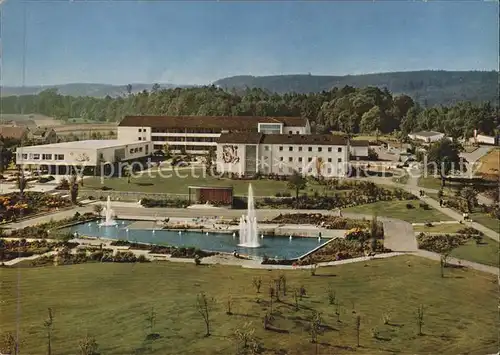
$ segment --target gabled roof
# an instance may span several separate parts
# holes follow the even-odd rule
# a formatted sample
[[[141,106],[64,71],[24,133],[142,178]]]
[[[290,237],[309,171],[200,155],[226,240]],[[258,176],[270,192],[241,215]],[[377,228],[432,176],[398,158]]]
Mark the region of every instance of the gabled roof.
[[[336,136],[328,134],[317,134],[301,135],[293,134],[289,135],[285,134],[266,134],[250,132],[238,132],[236,133],[223,133],[218,140],[217,143],[228,144],[272,144],[295,145],[339,145],[346,146],[348,141],[347,138],[340,136]]]
[[[25,127],[7,126],[0,126],[0,136],[7,138],[22,139],[25,134],[29,131],[29,129]]]
[[[262,140],[262,144],[278,144],[301,145],[347,145],[348,139],[345,137],[328,134],[311,134],[303,135],[293,134],[289,135],[285,134],[265,134]]]
[[[118,126],[141,127],[170,128],[184,129],[201,128],[228,130],[252,130],[256,131],[259,123],[282,123],[286,126],[307,126],[307,119],[299,117],[270,117],[248,116],[125,116],[123,119]]]
[[[218,138],[217,142],[223,144],[229,143],[232,144],[259,144],[262,140],[264,134],[260,133],[252,132],[234,132],[232,133],[222,133],[220,137]]]
[[[351,146],[360,147],[369,147],[369,141],[367,140],[351,140],[350,143]]]

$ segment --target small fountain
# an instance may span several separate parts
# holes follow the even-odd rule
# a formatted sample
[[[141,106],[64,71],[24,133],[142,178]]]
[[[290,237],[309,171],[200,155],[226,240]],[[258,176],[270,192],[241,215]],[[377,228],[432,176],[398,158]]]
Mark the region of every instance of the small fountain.
[[[258,240],[258,236],[257,219],[255,213],[253,193],[252,185],[249,183],[248,192],[247,215],[243,215],[240,219],[239,228],[239,236],[240,242],[239,246],[250,248],[257,248],[261,246]]]
[[[105,221],[99,224],[99,226],[116,226],[116,222],[113,218],[114,214],[113,210],[111,208],[111,202],[109,194],[108,196],[106,206],[104,209],[105,213]]]

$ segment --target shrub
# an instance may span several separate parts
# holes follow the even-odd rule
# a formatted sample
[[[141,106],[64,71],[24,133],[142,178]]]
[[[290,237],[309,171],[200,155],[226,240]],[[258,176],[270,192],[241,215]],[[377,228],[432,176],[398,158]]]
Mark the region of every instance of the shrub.
[[[68,180],[66,178],[62,178],[64,179],[61,179],[57,187],[55,188],[58,190],[68,190],[70,189],[70,185]]]
[[[187,200],[179,199],[170,199],[158,200],[147,198],[143,198],[145,199],[141,199],[141,205],[150,208],[159,207],[186,208],[189,204]]]
[[[443,235],[428,235],[424,233],[420,233],[417,237],[419,248],[441,254],[452,250],[457,247],[466,243],[472,236],[461,234],[451,235],[447,234]]]
[[[414,209],[414,205],[410,203],[407,203],[406,206],[407,209]]]
[[[420,208],[421,208],[425,210],[429,210],[430,208],[428,204],[420,202],[422,203],[419,204]]]

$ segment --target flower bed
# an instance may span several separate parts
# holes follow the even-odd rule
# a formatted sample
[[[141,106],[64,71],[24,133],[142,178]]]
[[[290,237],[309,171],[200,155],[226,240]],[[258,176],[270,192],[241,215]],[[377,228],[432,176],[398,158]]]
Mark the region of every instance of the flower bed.
[[[299,265],[309,265],[324,262],[336,261],[360,257],[377,252],[380,253],[392,251],[383,247],[383,240],[376,239],[372,241],[368,240],[362,241],[354,239],[347,239],[337,238],[311,254],[302,260],[297,261]]]
[[[8,261],[20,257],[27,257],[38,254],[43,254],[47,252],[51,251],[57,248],[64,248],[62,247],[72,248],[76,247],[77,243],[59,242],[51,243],[44,240],[38,241],[33,241],[29,242],[24,239],[16,240],[8,240],[0,239],[0,261]]]
[[[193,258],[197,256],[202,257],[206,257],[218,254],[215,252],[210,252],[202,250],[198,248],[192,247],[185,247],[163,246],[156,245],[131,242],[120,240],[111,242],[111,245],[116,246],[128,246],[132,249],[141,250],[149,250],[149,253],[154,254],[168,254],[172,257],[179,258]]]
[[[338,192],[331,196],[320,195],[317,192],[314,196],[302,195],[298,199],[294,197],[286,198],[288,197],[277,198],[267,197],[256,202],[256,208],[287,208],[310,209],[329,209],[349,207],[381,201],[404,200],[413,200],[417,199],[414,195],[401,189],[389,189],[381,187],[371,182],[363,181],[351,181],[340,183],[331,189],[340,190],[345,190],[347,191]]]
[[[303,224],[320,225],[324,228],[329,229],[341,229],[364,228],[368,228],[370,224],[370,220],[356,220],[337,216],[318,214],[319,213],[313,214],[298,213],[296,214],[281,214],[269,221],[265,221],[265,223],[294,224]],[[379,227],[382,228],[382,225],[379,221]]]
[[[67,199],[58,196],[54,196],[39,192],[26,192],[22,195],[16,192],[17,193],[11,193],[0,196],[0,220],[4,223],[17,220],[18,218],[27,216],[31,214],[42,212],[48,212],[53,210],[70,206],[71,202]]]
[[[44,239],[49,238],[49,230],[55,230],[60,229],[72,224],[76,223],[80,223],[95,219],[96,217],[93,213],[89,213],[81,214],[77,212],[72,217],[64,219],[57,221],[51,221],[46,223],[30,226],[20,229],[11,231],[9,237],[14,238],[25,238]],[[73,236],[67,233],[55,233],[50,235],[51,238],[64,239],[71,239]]]
[[[449,253],[454,249],[468,242],[469,240],[474,239],[478,242],[482,239],[482,234],[472,233],[465,228],[464,229],[465,233],[449,234],[432,235],[421,233],[417,236],[417,240],[419,248],[433,252],[442,254],[443,253]]]
[[[137,257],[131,252],[119,252],[114,255],[111,251],[103,250],[99,250],[88,253],[84,250],[74,254],[70,253],[68,248],[54,255],[44,256],[32,261],[31,266],[67,265],[78,264],[89,262],[117,262],[124,263],[149,262],[145,256],[141,255]]]

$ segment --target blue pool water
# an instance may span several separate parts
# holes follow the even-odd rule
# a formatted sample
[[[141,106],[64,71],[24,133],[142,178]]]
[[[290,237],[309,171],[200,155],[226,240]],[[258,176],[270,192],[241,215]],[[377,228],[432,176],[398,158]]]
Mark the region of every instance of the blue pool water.
[[[272,258],[289,259],[297,258],[327,241],[323,238],[320,242],[315,238],[302,238],[296,237],[291,240],[287,237],[277,237],[267,236],[260,240],[263,245],[259,248],[244,248],[238,246],[239,241],[237,236],[233,238],[232,234],[214,233],[207,234],[199,232],[182,232],[180,236],[178,231],[157,230],[153,233],[152,229],[130,229],[126,231],[127,226],[134,222],[130,220],[117,220],[118,226],[103,227],[99,227],[99,222],[92,222],[79,224],[69,228],[71,233],[77,232],[82,236],[88,236],[127,240],[131,242],[141,242],[162,245],[182,246],[186,247],[191,246],[210,251],[229,252],[236,250],[241,254],[261,257],[265,255]]]

